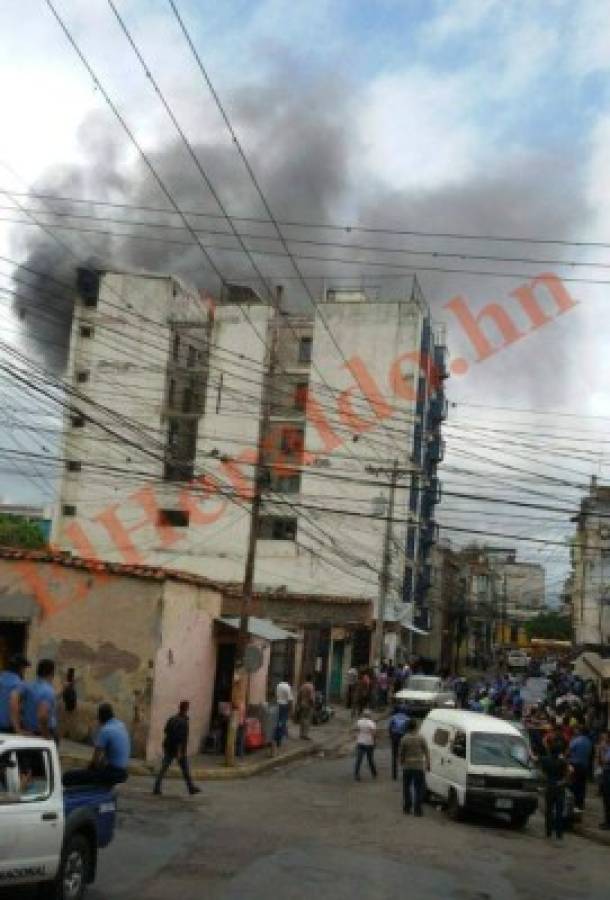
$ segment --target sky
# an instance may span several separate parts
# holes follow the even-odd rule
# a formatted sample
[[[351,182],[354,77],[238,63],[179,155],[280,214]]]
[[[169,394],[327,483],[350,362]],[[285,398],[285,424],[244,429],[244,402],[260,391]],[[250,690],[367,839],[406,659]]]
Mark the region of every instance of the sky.
[[[574,509],[591,474],[610,478],[604,449],[610,427],[607,295],[610,267],[610,13],[603,2],[468,0],[350,0],[225,0],[175,0],[277,216],[321,225],[337,223],[434,233],[430,236],[326,231],[319,227],[291,229],[290,236],[410,250],[406,255],[367,251],[325,250],[327,257],[357,256],[358,265],[303,261],[307,274],[360,278],[379,294],[396,289],[405,270],[386,266],[395,261],[416,271],[436,320],[447,323],[450,356],[469,360],[466,372],[455,367],[447,389],[451,401],[443,479],[447,490]],[[2,285],[9,286],[14,264],[43,259],[55,274],[82,259],[118,260],[123,265],[172,268],[206,287],[210,279],[193,250],[64,230],[59,243],[15,211],[27,190],[98,200],[167,204],[43,0],[10,0],[0,7],[0,187],[5,191],[0,223]],[[106,0],[57,0],[56,8],[137,139],[181,204],[208,210],[218,208],[186,153]],[[260,205],[166,0],[116,0],[116,5],[183,128],[201,158],[225,207],[234,215],[261,215]],[[557,591],[567,570],[568,515],[447,496],[441,508],[446,537],[458,544],[472,537],[452,527],[513,536],[522,557],[548,564],[550,594]],[[447,304],[459,297],[474,312],[495,301],[527,335],[477,363],[471,342]],[[548,271],[559,277],[576,304],[559,316],[550,296],[539,294],[549,321],[533,329],[513,293]],[[6,500],[39,500],[42,485],[28,472],[21,478],[1,473],[0,489]],[[1,298],[9,340],[29,328],[31,350],[45,356],[45,346],[29,317],[16,318],[9,293]],[[221,266],[246,275],[249,265],[237,253],[217,252]],[[269,257],[261,263],[276,277],[289,274],[285,262]],[[14,419],[5,421],[7,440],[33,441],[32,434],[17,432]],[[105,210],[92,204],[79,209],[103,215]],[[474,235],[468,241],[433,235]],[[501,336],[491,328],[488,335],[499,346]],[[476,236],[523,239],[488,241]]]

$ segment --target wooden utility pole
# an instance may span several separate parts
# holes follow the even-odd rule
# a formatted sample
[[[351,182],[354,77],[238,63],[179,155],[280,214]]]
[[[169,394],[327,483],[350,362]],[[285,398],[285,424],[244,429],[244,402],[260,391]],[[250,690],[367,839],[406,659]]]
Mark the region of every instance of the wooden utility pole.
[[[253,594],[257,543],[259,536],[262,495],[267,467],[265,459],[265,442],[269,429],[273,389],[272,381],[275,371],[277,347],[277,317],[271,319],[271,338],[269,346],[267,366],[263,380],[261,396],[262,407],[259,424],[256,461],[253,482],[253,492],[250,515],[250,528],[242,591],[239,627],[237,638],[230,716],[225,749],[225,765],[235,766],[235,745],[241,712],[247,701],[248,676],[244,666],[244,657],[248,642],[249,620]]]
[[[391,575],[393,522],[394,514],[396,489],[399,477],[411,473],[417,468],[413,465],[402,468],[398,466],[398,461],[394,460],[392,468],[367,466],[366,471],[371,474],[380,475],[390,475],[390,489],[385,528],[381,571],[379,581],[379,597],[373,648],[373,661],[375,665],[380,665],[383,656],[385,615]]]

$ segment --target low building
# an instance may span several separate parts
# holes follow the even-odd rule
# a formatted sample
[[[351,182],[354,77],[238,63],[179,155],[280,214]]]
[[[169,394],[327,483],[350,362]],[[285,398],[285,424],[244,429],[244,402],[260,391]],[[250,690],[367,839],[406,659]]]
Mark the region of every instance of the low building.
[[[610,646],[610,486],[598,484],[596,476],[592,476],[588,495],[582,499],[579,511],[573,520],[576,524],[576,530],[571,543],[571,574],[568,581],[568,593],[565,598],[570,601],[575,644],[594,650]]]
[[[88,561],[60,553],[0,548],[0,641],[8,652],[25,652],[34,664],[43,657],[56,660],[58,685],[69,667],[75,668],[78,699],[78,727],[83,738],[94,725],[97,704],[110,701],[131,732],[135,753],[151,760],[160,754],[164,724],[182,698],[191,701],[190,752],[198,752],[216,712],[214,705],[220,644],[235,648],[236,638],[234,623],[221,621],[221,608],[228,589],[200,576],[160,568]],[[262,667],[253,677],[251,700],[259,704],[264,698],[271,645],[275,639],[289,637],[284,631],[262,636],[254,629],[252,641],[260,647]]]

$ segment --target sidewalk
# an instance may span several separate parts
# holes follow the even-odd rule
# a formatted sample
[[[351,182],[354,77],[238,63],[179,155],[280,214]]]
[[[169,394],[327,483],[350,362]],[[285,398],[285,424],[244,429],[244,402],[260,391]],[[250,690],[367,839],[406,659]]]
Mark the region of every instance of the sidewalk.
[[[335,714],[328,724],[311,727],[311,741],[301,740],[298,736],[298,726],[291,721],[288,726],[289,736],[278,751],[274,746],[274,752],[268,747],[248,752],[244,758],[237,759],[235,767],[226,767],[223,754],[198,754],[190,757],[191,773],[194,781],[227,780],[250,777],[314,754],[336,752],[352,739],[350,712],[343,707],[335,707]],[[93,750],[90,746],[70,741],[61,741],[60,754],[63,769],[84,767],[91,758]],[[160,758],[152,763],[139,759],[131,759],[128,768],[129,774],[135,776],[152,776],[159,768]],[[167,773],[167,778],[182,778],[181,772],[175,764]],[[386,712],[374,713],[376,719],[385,718]]]

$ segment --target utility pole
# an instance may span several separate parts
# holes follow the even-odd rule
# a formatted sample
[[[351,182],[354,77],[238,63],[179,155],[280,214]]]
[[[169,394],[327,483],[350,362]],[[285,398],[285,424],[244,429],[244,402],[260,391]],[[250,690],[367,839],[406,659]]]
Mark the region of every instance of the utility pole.
[[[381,572],[379,580],[379,598],[373,649],[373,660],[375,664],[380,665],[383,655],[385,614],[391,575],[393,522],[395,503],[395,497],[398,478],[414,471],[415,467],[412,465],[400,468],[396,459],[391,468],[367,466],[366,470],[369,474],[390,476],[390,490],[385,529]]]
[[[264,458],[265,439],[268,433],[271,413],[272,383],[275,370],[277,346],[277,320],[275,316],[271,319],[272,332],[268,355],[268,363],[263,380],[261,396],[262,406],[258,433],[256,461],[253,482],[253,493],[250,514],[250,528],[242,591],[239,627],[237,640],[231,701],[231,709],[225,749],[225,765],[235,766],[235,745],[241,710],[247,701],[248,676],[245,670],[244,663],[245,652],[248,644],[248,628],[254,582],[256,551],[260,527],[260,514],[262,502],[262,495],[267,467]],[[281,289],[278,287],[278,308],[281,298]]]

